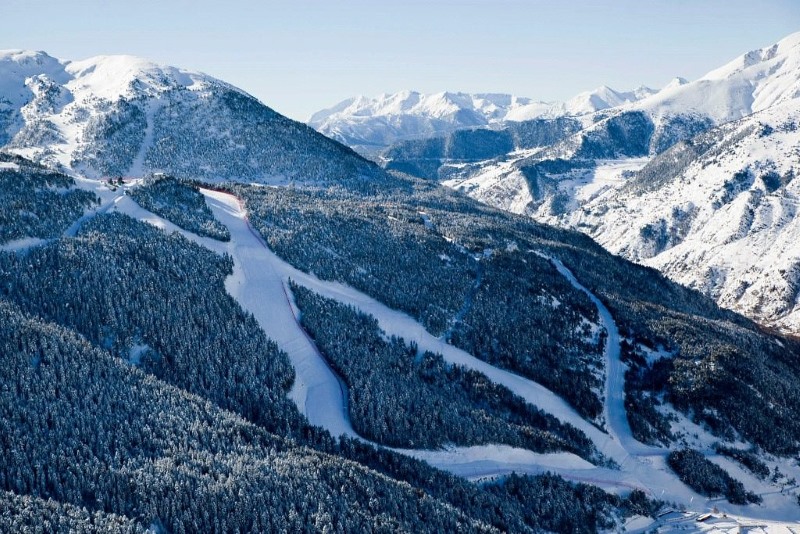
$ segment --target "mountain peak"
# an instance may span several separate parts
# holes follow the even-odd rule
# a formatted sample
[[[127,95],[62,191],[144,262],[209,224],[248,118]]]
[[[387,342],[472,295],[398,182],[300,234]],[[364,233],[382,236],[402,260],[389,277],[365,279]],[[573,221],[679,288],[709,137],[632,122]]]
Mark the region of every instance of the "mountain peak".
[[[688,84],[689,82],[688,80],[682,77],[674,77],[664,86],[662,90],[669,89],[682,86]]]
[[[642,85],[630,92],[619,92],[604,85],[592,91],[581,93],[566,104],[559,102],[545,102],[504,93],[471,93],[448,91],[426,94],[408,90],[366,98],[349,99],[313,114],[307,123],[324,134],[365,152],[373,152],[396,142],[446,134],[458,129],[481,127],[509,122],[519,122],[542,118],[552,118],[567,115],[582,115],[640,100],[656,92]]]
[[[121,95],[132,96],[154,95],[179,87],[192,88],[209,82],[224,83],[199,73],[159,64],[140,57],[128,55],[101,55],[78,61],[73,61],[66,64],[66,71],[79,80],[80,86],[90,89],[93,95],[103,98],[114,99]]]
[[[786,37],[777,43],[770,46],[751,51],[739,56],[725,65],[706,74],[701,80],[717,80],[729,78],[739,75],[751,76],[761,71],[768,72],[773,69],[785,68],[785,64],[795,69],[800,68],[800,31]]]
[[[50,56],[45,51],[35,51],[23,49],[4,49],[0,51],[0,62],[5,61],[14,61],[21,64],[32,63],[36,63],[40,64],[49,60],[58,61],[58,60]]]
[[[631,91],[624,92],[620,92],[606,85],[601,85],[593,90],[580,93],[568,101],[566,105],[567,112],[572,115],[581,115],[616,107],[625,104],[636,102],[655,93],[656,92],[652,89],[642,85]]]
[[[794,50],[796,54],[797,48],[800,48],[800,31],[799,31],[786,36],[773,46],[776,50],[776,52],[783,53],[791,53],[788,51]]]
[[[707,117],[715,123],[722,123],[737,119],[800,96],[800,31],[787,37],[774,45],[745,53],[724,65],[709,72],[700,79],[687,83],[683,79],[673,80],[659,93],[643,102],[639,108],[655,116],[693,115]]]
[[[344,147],[276,113],[243,91],[205,74],[163,65],[138,57],[126,55],[102,55],[78,61],[58,60],[42,52],[11,50],[0,53],[0,99],[5,105],[4,113],[0,115],[0,146],[49,165],[78,172],[87,176],[140,176],[157,171],[177,176],[211,180],[284,181],[342,181],[374,176],[376,169]]]
[[[323,133],[351,146],[365,148],[386,146],[396,141],[450,132],[456,129],[488,125],[514,116],[518,121],[529,117],[531,110],[525,108],[531,103],[530,99],[516,97],[506,94],[472,94],[460,92],[444,91],[428,94],[410,90],[404,90],[394,93],[382,94],[373,98],[361,98],[349,99],[312,115],[308,124]],[[538,116],[543,110],[535,110]]]

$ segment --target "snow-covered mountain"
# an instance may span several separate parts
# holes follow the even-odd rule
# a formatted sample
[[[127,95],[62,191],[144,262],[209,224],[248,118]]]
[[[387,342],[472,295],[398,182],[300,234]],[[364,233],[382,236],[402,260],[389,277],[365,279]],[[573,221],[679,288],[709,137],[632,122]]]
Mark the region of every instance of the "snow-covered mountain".
[[[570,225],[582,228],[607,248],[628,258],[657,268],[675,280],[712,296],[721,304],[770,324],[800,333],[800,183],[794,179],[800,171],[800,106],[791,100],[714,129],[687,142],[681,143],[654,159],[620,188],[590,201],[563,219]]]
[[[403,91],[371,98],[360,96],[348,99],[332,107],[313,114],[307,123],[322,133],[358,150],[375,152],[401,141],[439,136],[460,129],[498,126],[510,122],[518,122],[541,118],[583,115],[637,101],[655,93],[652,89],[641,87],[629,92],[618,92],[604,85],[596,89],[579,94],[567,102],[546,102],[505,94],[474,94],[446,92],[423,94],[413,91]]]
[[[795,126],[800,116],[800,32],[766,48],[747,53],[691,83],[675,82],[650,98],[597,114],[595,123],[551,146],[513,153],[499,160],[456,167],[446,183],[490,204],[554,224],[580,229],[614,252],[658,268],[677,281],[706,292],[720,303],[768,323],[800,332],[796,284],[796,185],[791,180],[797,171],[800,137]]]
[[[505,120],[509,117],[520,120],[550,113],[555,105],[509,95],[497,94],[476,95],[447,92],[424,94],[414,91],[403,91],[393,94],[385,94],[372,98],[361,96],[348,99],[332,107],[313,114],[308,122],[310,126],[328,136],[355,148],[365,150],[379,150],[397,141],[430,137],[465,128],[483,127]]]
[[[11,52],[3,54],[3,141],[8,149],[69,170],[64,174],[0,150],[0,383],[0,431],[9,452],[1,456],[0,531],[14,532],[49,522],[35,513],[47,504],[80,508],[74,523],[53,522],[53,530],[85,530],[116,518],[138,531],[251,530],[527,532],[656,528],[667,521],[681,529],[712,506],[734,516],[794,521],[797,497],[790,492],[800,450],[800,341],[772,333],[653,271],[611,254],[584,235],[503,213],[433,183],[388,175],[341,145],[275,113],[244,93],[212,78],[127,57],[103,57],[69,64],[39,53]],[[691,181],[695,169],[721,165],[726,178],[708,198],[719,212],[738,205],[740,193],[765,197],[793,187],[796,111],[789,100],[671,148],[647,164],[657,131],[647,111],[609,108],[581,118],[535,119],[501,130],[531,147],[504,162],[531,197],[519,206],[566,218],[575,199],[585,200],[585,225],[594,223],[590,209],[602,179],[630,184],[606,193],[664,194],[649,201],[654,212],[687,191],[702,200],[691,188],[669,189],[674,175]],[[682,223],[696,215],[687,207],[687,215],[670,222],[653,220],[630,250],[662,250],[685,239]],[[225,177],[273,184],[230,184],[222,191],[167,177],[121,180],[87,178],[160,171],[209,182]],[[736,170],[739,160],[779,151],[789,151],[779,163],[764,157],[750,175]],[[665,517],[648,495],[684,506],[697,513]],[[376,178],[371,189],[327,186],[363,176]],[[618,498],[567,481],[596,484],[620,493]],[[686,118],[668,120],[685,134],[694,123]],[[448,147],[454,158],[469,142]],[[305,180],[298,188],[283,179]]]
[[[654,116],[663,116],[671,114],[701,114],[709,117],[717,123],[728,122],[765,109],[778,103],[798,98],[800,94],[800,80],[797,75],[800,70],[800,32],[786,37],[774,45],[746,53],[695,81],[666,88],[657,94],[632,107],[644,110]]]
[[[692,82],[677,78],[655,94],[645,89],[622,94],[600,89],[591,94],[578,97],[573,103],[573,109],[580,109],[580,100],[587,104],[582,121],[584,128],[541,150],[510,154],[500,162],[492,161],[467,169],[460,177],[480,182],[480,176],[485,175],[495,182],[504,167],[522,168],[544,159],[581,160],[581,166],[598,159],[616,159],[622,157],[651,157],[666,150],[677,142],[688,139],[710,128],[747,116],[783,102],[796,101],[800,95],[800,33],[796,33],[772,46],[750,52]]]
[[[593,90],[580,93],[571,99],[563,106],[563,115],[580,115],[587,114],[636,102],[659,92],[646,86],[641,86],[631,91],[624,92],[620,92],[606,86],[601,86]]]
[[[132,56],[100,56],[80,61],[61,61],[41,52],[11,50],[0,52],[0,146],[44,163],[78,171],[88,176],[139,175],[157,171],[212,180],[281,181],[302,176],[306,179],[335,179],[372,175],[377,169],[351,151],[315,132],[311,128],[281,116],[246,93],[226,83],[203,74],[160,65]]]

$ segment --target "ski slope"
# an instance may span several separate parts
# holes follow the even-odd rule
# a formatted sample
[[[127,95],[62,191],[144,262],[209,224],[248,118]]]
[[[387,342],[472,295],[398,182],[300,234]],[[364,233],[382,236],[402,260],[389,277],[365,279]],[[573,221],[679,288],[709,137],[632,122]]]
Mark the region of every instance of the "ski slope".
[[[605,354],[607,361],[606,395],[609,400],[606,415],[610,432],[606,434],[578,416],[564,401],[541,385],[485,363],[432,336],[410,317],[389,308],[345,285],[321,280],[295,269],[276,256],[249,225],[239,201],[233,195],[202,189],[214,214],[231,231],[231,242],[225,243],[193,234],[143,209],[127,196],[118,192],[105,194],[103,205],[159,227],[168,232],[178,231],[189,239],[219,253],[229,253],[234,261],[234,272],[226,281],[226,289],[246,310],[251,311],[268,336],[272,338],[288,353],[296,371],[296,381],[289,395],[312,424],[322,426],[335,435],[346,435],[365,441],[354,430],[349,420],[346,389],[297,322],[296,311],[286,286],[289,278],[326,296],[356,307],[375,316],[386,332],[417,341],[420,349],[441,352],[446,360],[484,372],[490,379],[505,385],[563,421],[574,423],[587,433],[601,452],[616,462],[620,468],[598,467],[570,453],[541,454],[504,445],[488,445],[427,450],[394,449],[400,453],[423,460],[438,468],[472,480],[497,477],[514,472],[524,474],[556,473],[569,480],[593,484],[608,490],[622,492],[641,488],[653,497],[681,504],[693,510],[706,511],[715,506],[723,506],[742,517],[757,517],[784,522],[772,523],[781,527],[797,515],[794,508],[780,505],[787,499],[775,497],[775,505],[769,508],[737,507],[698,495],[681,483],[665,464],[666,450],[643,445],[632,438],[625,416],[621,390],[625,368],[619,360],[619,337],[613,317],[597,298],[590,292],[557,260],[552,260],[557,269],[578,289],[584,291],[598,307],[603,325],[609,333]]]
[[[539,255],[549,260],[562,276],[566,278],[572,286],[585,294],[597,308],[601,323],[607,334],[604,350],[605,366],[605,380],[604,391],[605,395],[604,414],[612,438],[617,439],[628,454],[639,456],[656,455],[663,455],[669,453],[667,449],[645,445],[634,438],[627,417],[625,407],[624,378],[627,367],[620,359],[620,339],[619,330],[608,308],[590,291],[578,281],[570,270],[558,259],[539,253]]]
[[[346,388],[297,322],[297,311],[286,287],[290,279],[324,295],[375,315],[389,335],[404,332],[406,341],[417,340],[421,350],[450,349],[448,361],[456,363],[473,360],[492,372],[494,368],[454,348],[429,334],[411,318],[388,308],[345,285],[323,281],[296,269],[275,255],[250,226],[238,200],[229,194],[208,190],[202,190],[214,214],[231,232],[231,242],[223,244],[216,242],[211,246],[218,251],[227,252],[234,260],[234,274],[226,280],[226,289],[247,311],[251,312],[269,337],[288,353],[296,372],[295,383],[289,395],[311,423],[327,429],[331,434],[362,438],[355,432],[349,419]],[[510,464],[517,458],[517,472],[532,464],[535,473],[555,464],[577,469],[594,466],[571,453],[538,454],[522,449],[500,446],[490,446],[480,448],[452,449],[448,451],[421,451],[396,449],[406,454],[424,459],[437,466],[458,465],[461,470],[476,461],[484,462],[480,477],[494,471],[511,472]],[[533,394],[555,406],[555,410],[570,410],[575,422],[593,428],[568,407],[564,401],[536,383]],[[214,240],[198,238],[201,243]]]
[[[417,343],[419,349],[440,353],[446,361],[478,371],[526,399],[530,403],[585,432],[595,444],[600,452],[620,465],[621,469],[599,468],[570,453],[537,454],[527,450],[498,445],[475,447],[456,447],[444,450],[395,450],[426,461],[432,465],[469,478],[496,476],[512,472],[536,474],[549,471],[558,473],[568,479],[591,482],[606,487],[620,490],[638,488],[653,492],[668,493],[678,500],[687,503],[697,496],[678,482],[666,468],[654,469],[646,459],[634,458],[614,436],[610,436],[579,416],[564,400],[540,384],[484,362],[432,335],[410,316],[390,308],[344,284],[320,280],[293,267],[273,253],[250,226],[238,199],[228,193],[201,189],[214,214],[231,232],[231,240],[228,244],[214,243],[213,247],[231,254],[234,261],[234,273],[226,282],[226,287],[245,309],[252,312],[267,333],[288,353],[296,369],[297,379],[290,396],[311,423],[325,428],[335,435],[343,434],[358,437],[350,422],[346,407],[346,390],[297,323],[294,310],[285,288],[289,278],[325,296],[353,306],[375,317],[385,332]],[[664,450],[657,451],[663,467]]]

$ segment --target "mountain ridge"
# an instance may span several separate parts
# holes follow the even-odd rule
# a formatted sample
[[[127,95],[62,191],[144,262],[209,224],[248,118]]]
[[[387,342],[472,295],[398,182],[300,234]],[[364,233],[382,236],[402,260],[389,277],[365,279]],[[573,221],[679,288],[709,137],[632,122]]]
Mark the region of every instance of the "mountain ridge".
[[[564,102],[547,102],[503,93],[480,93],[444,92],[425,94],[409,90],[383,94],[373,98],[362,96],[349,98],[331,107],[314,113],[308,120],[308,124],[324,134],[355,148],[373,152],[397,142],[444,134],[464,128],[496,128],[510,122],[522,122],[534,119],[579,116],[637,101],[655,93],[652,89],[643,86],[631,91],[619,92],[604,85],[592,90],[583,92]]]
[[[137,175],[159,172],[185,177],[201,177],[208,180],[240,180],[274,183],[302,180],[349,182],[390,179],[372,164],[345,147],[318,134],[306,126],[283,117],[244,91],[208,75],[154,63],[134,56],[100,56],[78,61],[66,61],[53,58],[44,53],[13,50],[0,54],[0,142],[13,152],[59,168],[72,170],[91,177]]]
[[[4,109],[20,114],[8,148],[69,172],[74,178],[10,156],[0,156],[0,214],[6,221],[49,218],[45,226],[21,225],[6,237],[10,246],[0,253],[0,301],[9,384],[0,394],[11,441],[3,489],[121,515],[171,531],[199,529],[219,518],[231,530],[268,530],[276,523],[335,530],[591,530],[619,528],[630,513],[654,516],[660,504],[646,497],[659,495],[699,510],[712,505],[758,517],[796,517],[796,497],[777,491],[779,472],[800,476],[794,457],[800,449],[798,341],[762,331],[756,324],[650,269],[611,254],[586,235],[502,212],[433,183],[387,172],[224,83],[125,57],[101,57],[78,63],[69,81],[43,56],[21,53],[11,66],[30,62],[19,102],[7,97]],[[560,186],[603,168],[602,155],[634,157],[645,169],[657,130],[646,112],[609,109],[593,114],[591,128],[554,118],[521,125],[512,133],[535,146],[506,161],[514,175],[541,209],[568,213],[570,198],[557,198]],[[114,409],[116,387],[152,383],[137,400]],[[659,152],[666,159],[684,147],[687,161],[709,151],[693,138]],[[760,190],[792,186],[779,174],[753,177]],[[433,106],[446,117],[460,96],[443,93]],[[562,480],[559,476],[622,490],[626,498]],[[715,444],[757,466],[747,470],[724,459]],[[768,130],[747,129],[738,139],[772,139]],[[727,491],[697,483],[707,473]],[[749,176],[733,184],[732,196],[751,185]],[[659,189],[646,172],[638,176],[643,188]],[[146,394],[167,385],[175,395]],[[466,478],[505,477],[472,485]],[[236,432],[225,432],[225,417],[234,419]],[[68,373],[80,363],[87,380]],[[33,345],[23,342],[35,330],[42,334]],[[158,170],[178,175],[141,178]],[[724,493],[733,509],[714,499]]]

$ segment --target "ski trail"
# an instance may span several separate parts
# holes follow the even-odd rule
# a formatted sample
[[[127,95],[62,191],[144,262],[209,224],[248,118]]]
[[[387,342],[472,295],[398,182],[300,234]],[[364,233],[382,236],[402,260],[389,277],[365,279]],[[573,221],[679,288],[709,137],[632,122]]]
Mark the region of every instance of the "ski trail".
[[[573,481],[589,483],[612,490],[642,489],[656,497],[667,497],[684,505],[699,497],[660,468],[653,468],[647,461],[631,460],[617,442],[581,418],[564,401],[542,386],[482,362],[432,336],[407,315],[391,310],[351,288],[338,283],[324,282],[295,269],[272,253],[260,237],[249,225],[238,200],[230,194],[201,189],[214,214],[231,231],[231,241],[226,243],[188,232],[142,208],[126,195],[115,202],[116,210],[170,232],[179,232],[190,240],[221,254],[228,253],[234,260],[234,273],[225,280],[226,290],[248,311],[252,313],[266,333],[288,354],[296,372],[296,381],[289,395],[312,424],[321,426],[334,435],[346,435],[379,447],[383,446],[358,436],[351,425],[346,403],[347,391],[296,321],[294,306],[284,284],[289,277],[325,295],[357,306],[367,313],[377,310],[379,323],[386,325],[406,339],[420,339],[420,348],[448,353],[448,361],[473,363],[479,371],[491,374],[489,378],[510,383],[513,388],[556,408],[565,421],[576,417],[575,422],[590,431],[598,449],[609,457],[626,458],[620,470],[597,467],[573,454],[564,452],[542,454],[523,449],[496,444],[435,450],[392,449],[399,453],[425,461],[435,467],[469,479],[478,479],[505,475],[513,472],[532,475],[551,472]]]
[[[123,199],[124,191],[121,187],[118,191],[112,191],[108,189],[104,191],[100,191],[97,186],[97,182],[76,178],[76,187],[96,193],[100,198],[100,204],[87,210],[66,229],[61,234],[66,237],[75,237],[82,226],[86,222],[99,214],[105,213],[116,206],[119,201]],[[59,238],[50,238],[46,239],[31,237],[26,237],[20,239],[14,240],[0,246],[0,251],[5,252],[24,253],[34,248],[49,244],[57,240]]]
[[[229,228],[232,238],[228,243],[189,232],[141,207],[128,196],[123,197],[115,204],[118,211],[170,233],[178,232],[191,241],[217,253],[230,255],[234,261],[233,273],[225,279],[225,290],[247,311],[251,313],[269,338],[276,342],[288,355],[295,370],[295,381],[288,395],[311,424],[324,427],[334,436],[344,435],[361,439],[352,427],[348,414],[346,389],[321,356],[314,345],[297,323],[294,305],[283,281],[264,254],[267,249],[259,236],[248,228],[236,198],[229,195],[203,190],[207,201],[217,219]]]
[[[625,407],[625,397],[624,388],[626,365],[620,360],[620,337],[618,327],[610,312],[600,299],[579,282],[568,268],[560,260],[537,251],[536,254],[550,261],[560,274],[566,278],[572,286],[586,294],[591,301],[596,306],[600,320],[607,334],[604,350],[605,365],[604,406],[604,416],[609,428],[609,432],[614,439],[618,440],[628,454],[637,456],[667,454],[668,449],[646,445],[635,439],[632,434]]]
[[[220,193],[203,191],[215,216],[230,230],[232,238],[225,246],[225,251],[234,258],[234,272],[225,282],[227,291],[246,310],[252,313],[269,338],[273,339],[289,356],[296,373],[296,378],[289,396],[314,425],[323,426],[335,436],[343,435],[358,437],[346,415],[346,396],[339,379],[319,354],[310,339],[298,324],[282,278],[276,271],[260,238],[249,229],[235,197]]]
[[[583,418],[562,398],[537,382],[496,367],[449,344],[443,339],[432,335],[417,321],[405,313],[392,309],[351,287],[338,282],[324,281],[311,274],[298,270],[274,254],[247,222],[237,200],[229,194],[203,190],[213,211],[235,236],[236,241],[250,241],[258,245],[258,252],[252,252],[262,258],[242,257],[244,262],[260,261],[258,269],[264,270],[268,267],[277,279],[285,282],[290,279],[324,296],[345,304],[351,305],[377,319],[380,327],[387,335],[401,337],[408,343],[415,342],[420,350],[441,354],[445,361],[475,370],[487,376],[490,380],[505,386],[528,402],[559,419],[574,426],[582,431],[594,442],[601,453],[619,463],[627,460],[627,453],[606,434]],[[270,301],[279,296],[283,300],[282,296],[275,292],[270,294]],[[269,335],[272,328],[268,323],[265,327]]]
[[[311,289],[372,314],[386,331],[407,339],[418,339],[420,348],[448,354],[447,361],[460,364],[465,353],[432,336],[407,315],[388,308],[344,284],[321,281],[292,267],[272,253],[260,237],[249,225],[238,199],[229,194],[202,190],[215,216],[231,230],[232,240],[227,243],[193,234],[142,208],[121,191],[98,192],[102,199],[101,207],[83,215],[82,221],[112,208],[170,233],[178,232],[190,240],[220,254],[230,254],[234,261],[234,273],[225,280],[226,290],[247,310],[252,312],[262,327],[290,356],[298,377],[289,395],[312,424],[322,426],[335,435],[343,434],[382,447],[359,436],[353,429],[349,419],[346,389],[297,322],[296,307],[285,283],[290,276]],[[392,449],[399,453],[425,461],[435,467],[472,480],[491,478],[512,473],[529,474],[555,473],[571,481],[591,484],[613,491],[643,490],[655,498],[668,500],[696,509],[705,509],[717,503],[697,494],[681,483],[665,464],[666,449],[645,446],[632,438],[628,424],[618,424],[624,413],[624,397],[612,393],[623,391],[624,366],[619,359],[619,334],[612,316],[599,299],[585,288],[560,261],[547,257],[577,289],[585,292],[598,308],[603,325],[609,334],[605,352],[607,363],[606,395],[610,402],[606,413],[611,435],[605,434],[581,418],[561,399],[539,384],[493,367],[468,355],[466,361],[498,383],[510,384],[512,391],[526,391],[525,399],[536,398],[545,402],[533,404],[549,406],[562,421],[570,422],[577,416],[578,428],[584,429],[600,451],[612,458],[620,458],[620,469],[597,467],[571,453],[566,452],[542,454],[505,445],[494,444],[433,450]]]
[[[380,446],[359,436],[353,429],[347,408],[347,391],[341,380],[331,369],[297,321],[295,306],[285,286],[289,278],[324,295],[357,307],[378,317],[381,327],[406,339],[418,341],[420,349],[447,353],[446,359],[456,364],[467,365],[493,376],[488,378],[508,382],[529,399],[538,399],[545,405],[572,415],[567,418],[609,441],[607,436],[581,418],[559,397],[537,384],[482,362],[434,337],[409,316],[390,309],[343,284],[322,281],[292,267],[273,253],[258,233],[251,228],[237,199],[230,194],[207,190],[201,190],[216,217],[229,228],[232,237],[229,243],[209,243],[215,250],[230,253],[234,260],[234,273],[226,281],[226,289],[246,310],[252,313],[269,337],[288,353],[296,372],[295,384],[289,395],[312,424],[324,427],[335,436],[343,434]],[[487,445],[434,450],[393,449],[403,454],[424,460],[437,467],[470,477],[478,477],[516,472],[536,474],[560,468],[568,476],[567,471],[593,472],[598,468],[572,453],[539,453],[503,445]],[[194,240],[204,244],[213,240],[194,236]],[[616,473],[615,478],[622,478],[624,474]],[[616,480],[611,477],[611,484],[616,486]]]
[[[147,152],[153,143],[154,136],[155,120],[155,116],[167,103],[162,100],[152,100],[146,105],[145,115],[146,125],[143,139],[136,155],[132,162],[127,175],[130,176],[144,176],[145,159]]]
[[[124,193],[121,189],[120,192],[109,198],[103,199],[102,198],[100,206],[87,212],[73,223],[68,229],[64,231],[64,236],[75,237],[84,223],[99,214],[107,213],[111,208],[116,206],[124,198]]]
[[[4,244],[0,245],[0,251],[7,252],[24,253],[30,249],[50,243],[52,240],[33,237],[24,237],[19,239],[11,240]]]

